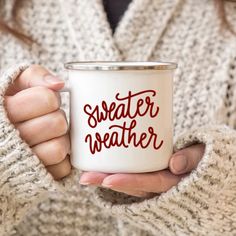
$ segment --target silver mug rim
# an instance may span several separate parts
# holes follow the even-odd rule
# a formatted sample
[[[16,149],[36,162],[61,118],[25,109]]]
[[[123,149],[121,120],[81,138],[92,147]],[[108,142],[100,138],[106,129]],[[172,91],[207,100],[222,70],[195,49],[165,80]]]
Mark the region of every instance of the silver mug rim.
[[[77,61],[73,62],[69,62],[64,64],[64,67],[69,70],[77,70],[94,71],[103,70],[101,71],[126,70],[173,70],[177,68],[177,64],[173,62],[152,61],[101,61]]]

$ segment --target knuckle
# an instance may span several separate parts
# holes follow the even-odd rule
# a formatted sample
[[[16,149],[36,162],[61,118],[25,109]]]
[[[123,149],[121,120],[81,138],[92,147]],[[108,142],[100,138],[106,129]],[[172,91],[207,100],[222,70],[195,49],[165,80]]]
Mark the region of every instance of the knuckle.
[[[53,111],[59,109],[60,105],[60,100],[56,92],[53,91],[44,87],[38,87],[38,91],[40,94],[41,101],[42,101],[47,108],[51,111]]]
[[[52,176],[53,176],[55,180],[59,180],[66,176],[67,176],[71,173],[72,167],[70,163],[69,156],[66,156],[68,157],[61,162],[61,163],[53,165],[47,167],[47,169]]]
[[[32,65],[30,65],[27,70],[27,73],[31,75],[33,75],[39,71],[42,67],[40,65],[34,64]]]
[[[35,77],[36,79],[36,76],[40,71],[42,67],[38,65],[35,64],[31,65],[18,77],[22,79],[27,86],[27,87],[31,87],[31,82]]]
[[[63,164],[64,164],[60,174],[61,179],[62,178],[69,175],[71,172],[72,167],[71,166],[69,159],[68,157],[67,159],[65,159]]]
[[[66,153],[67,155],[66,150],[65,143],[60,140],[57,139],[51,143],[52,147],[54,151],[53,150],[54,155],[53,160],[54,164],[57,164],[61,162],[66,158]]]
[[[60,110],[56,112],[56,117],[54,121],[54,124],[56,128],[61,135],[66,134],[68,129],[68,126],[65,113],[63,110]]]

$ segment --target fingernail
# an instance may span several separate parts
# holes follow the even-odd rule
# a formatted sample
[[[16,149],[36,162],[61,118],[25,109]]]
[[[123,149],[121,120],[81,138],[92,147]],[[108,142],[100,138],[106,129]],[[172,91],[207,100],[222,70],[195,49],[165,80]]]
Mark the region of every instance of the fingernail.
[[[106,181],[103,181],[101,185],[102,187],[107,188],[112,188],[110,187],[114,186]]]
[[[177,173],[181,173],[185,171],[187,167],[187,160],[186,156],[180,155],[175,155],[177,156],[173,157],[172,162],[172,169]]]
[[[51,75],[46,75],[45,77],[44,75],[44,80],[48,83],[53,85],[58,84],[62,84],[65,82],[63,80],[58,77]]]
[[[101,183],[103,184],[101,186],[105,188],[112,188],[112,185],[108,184]]]
[[[86,178],[83,177],[85,176],[81,176],[81,178],[79,180],[79,184],[84,185],[90,185],[91,183],[91,181],[90,181]]]
[[[92,183],[80,181],[79,184],[84,185],[90,185]]]

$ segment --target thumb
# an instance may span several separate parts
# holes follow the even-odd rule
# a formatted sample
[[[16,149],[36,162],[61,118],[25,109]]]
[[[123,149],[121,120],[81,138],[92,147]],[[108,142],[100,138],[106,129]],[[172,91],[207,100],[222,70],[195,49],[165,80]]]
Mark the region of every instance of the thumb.
[[[56,76],[53,75],[53,74],[43,67],[38,65],[31,65],[30,67],[20,74],[20,75],[8,89],[6,94],[9,95],[13,95],[18,92],[25,89],[38,86],[42,86],[56,91],[62,89],[64,86],[64,81]]]
[[[172,173],[176,175],[183,174],[190,172],[195,169],[202,158],[204,153],[205,147],[205,145],[203,144],[196,144],[181,150],[173,154],[171,158],[169,163],[169,167]]]

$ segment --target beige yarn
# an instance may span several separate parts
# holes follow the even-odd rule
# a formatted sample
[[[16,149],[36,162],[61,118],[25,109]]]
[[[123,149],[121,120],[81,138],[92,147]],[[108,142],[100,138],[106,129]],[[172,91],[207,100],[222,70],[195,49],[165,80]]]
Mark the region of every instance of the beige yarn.
[[[229,32],[220,30],[220,22],[215,12],[214,0],[133,0],[118,26],[113,37],[100,0],[70,0],[64,1],[42,0],[24,0],[19,13],[24,31],[35,39],[39,45],[28,46],[24,45],[9,35],[0,33],[0,206],[0,236],[15,235],[20,236],[33,235],[68,236],[87,235],[137,236],[158,235],[222,235],[227,236],[236,235],[236,175],[235,171],[236,159],[236,104],[236,37]],[[18,132],[8,120],[4,107],[4,94],[8,86],[29,64],[39,63],[65,78],[63,63],[68,61],[85,60],[160,60],[175,61],[179,64],[174,81],[174,106],[175,150],[197,143],[206,143],[206,150],[202,160],[194,171],[177,185],[165,193],[150,199],[140,199],[104,189],[78,186],[79,175],[76,170],[63,181],[55,182],[25,142],[21,140]],[[236,29],[236,2],[226,2],[226,9],[229,20]],[[9,12],[15,0],[3,0],[0,5],[0,14],[9,20]],[[67,103],[65,98],[63,105],[66,109]]]

